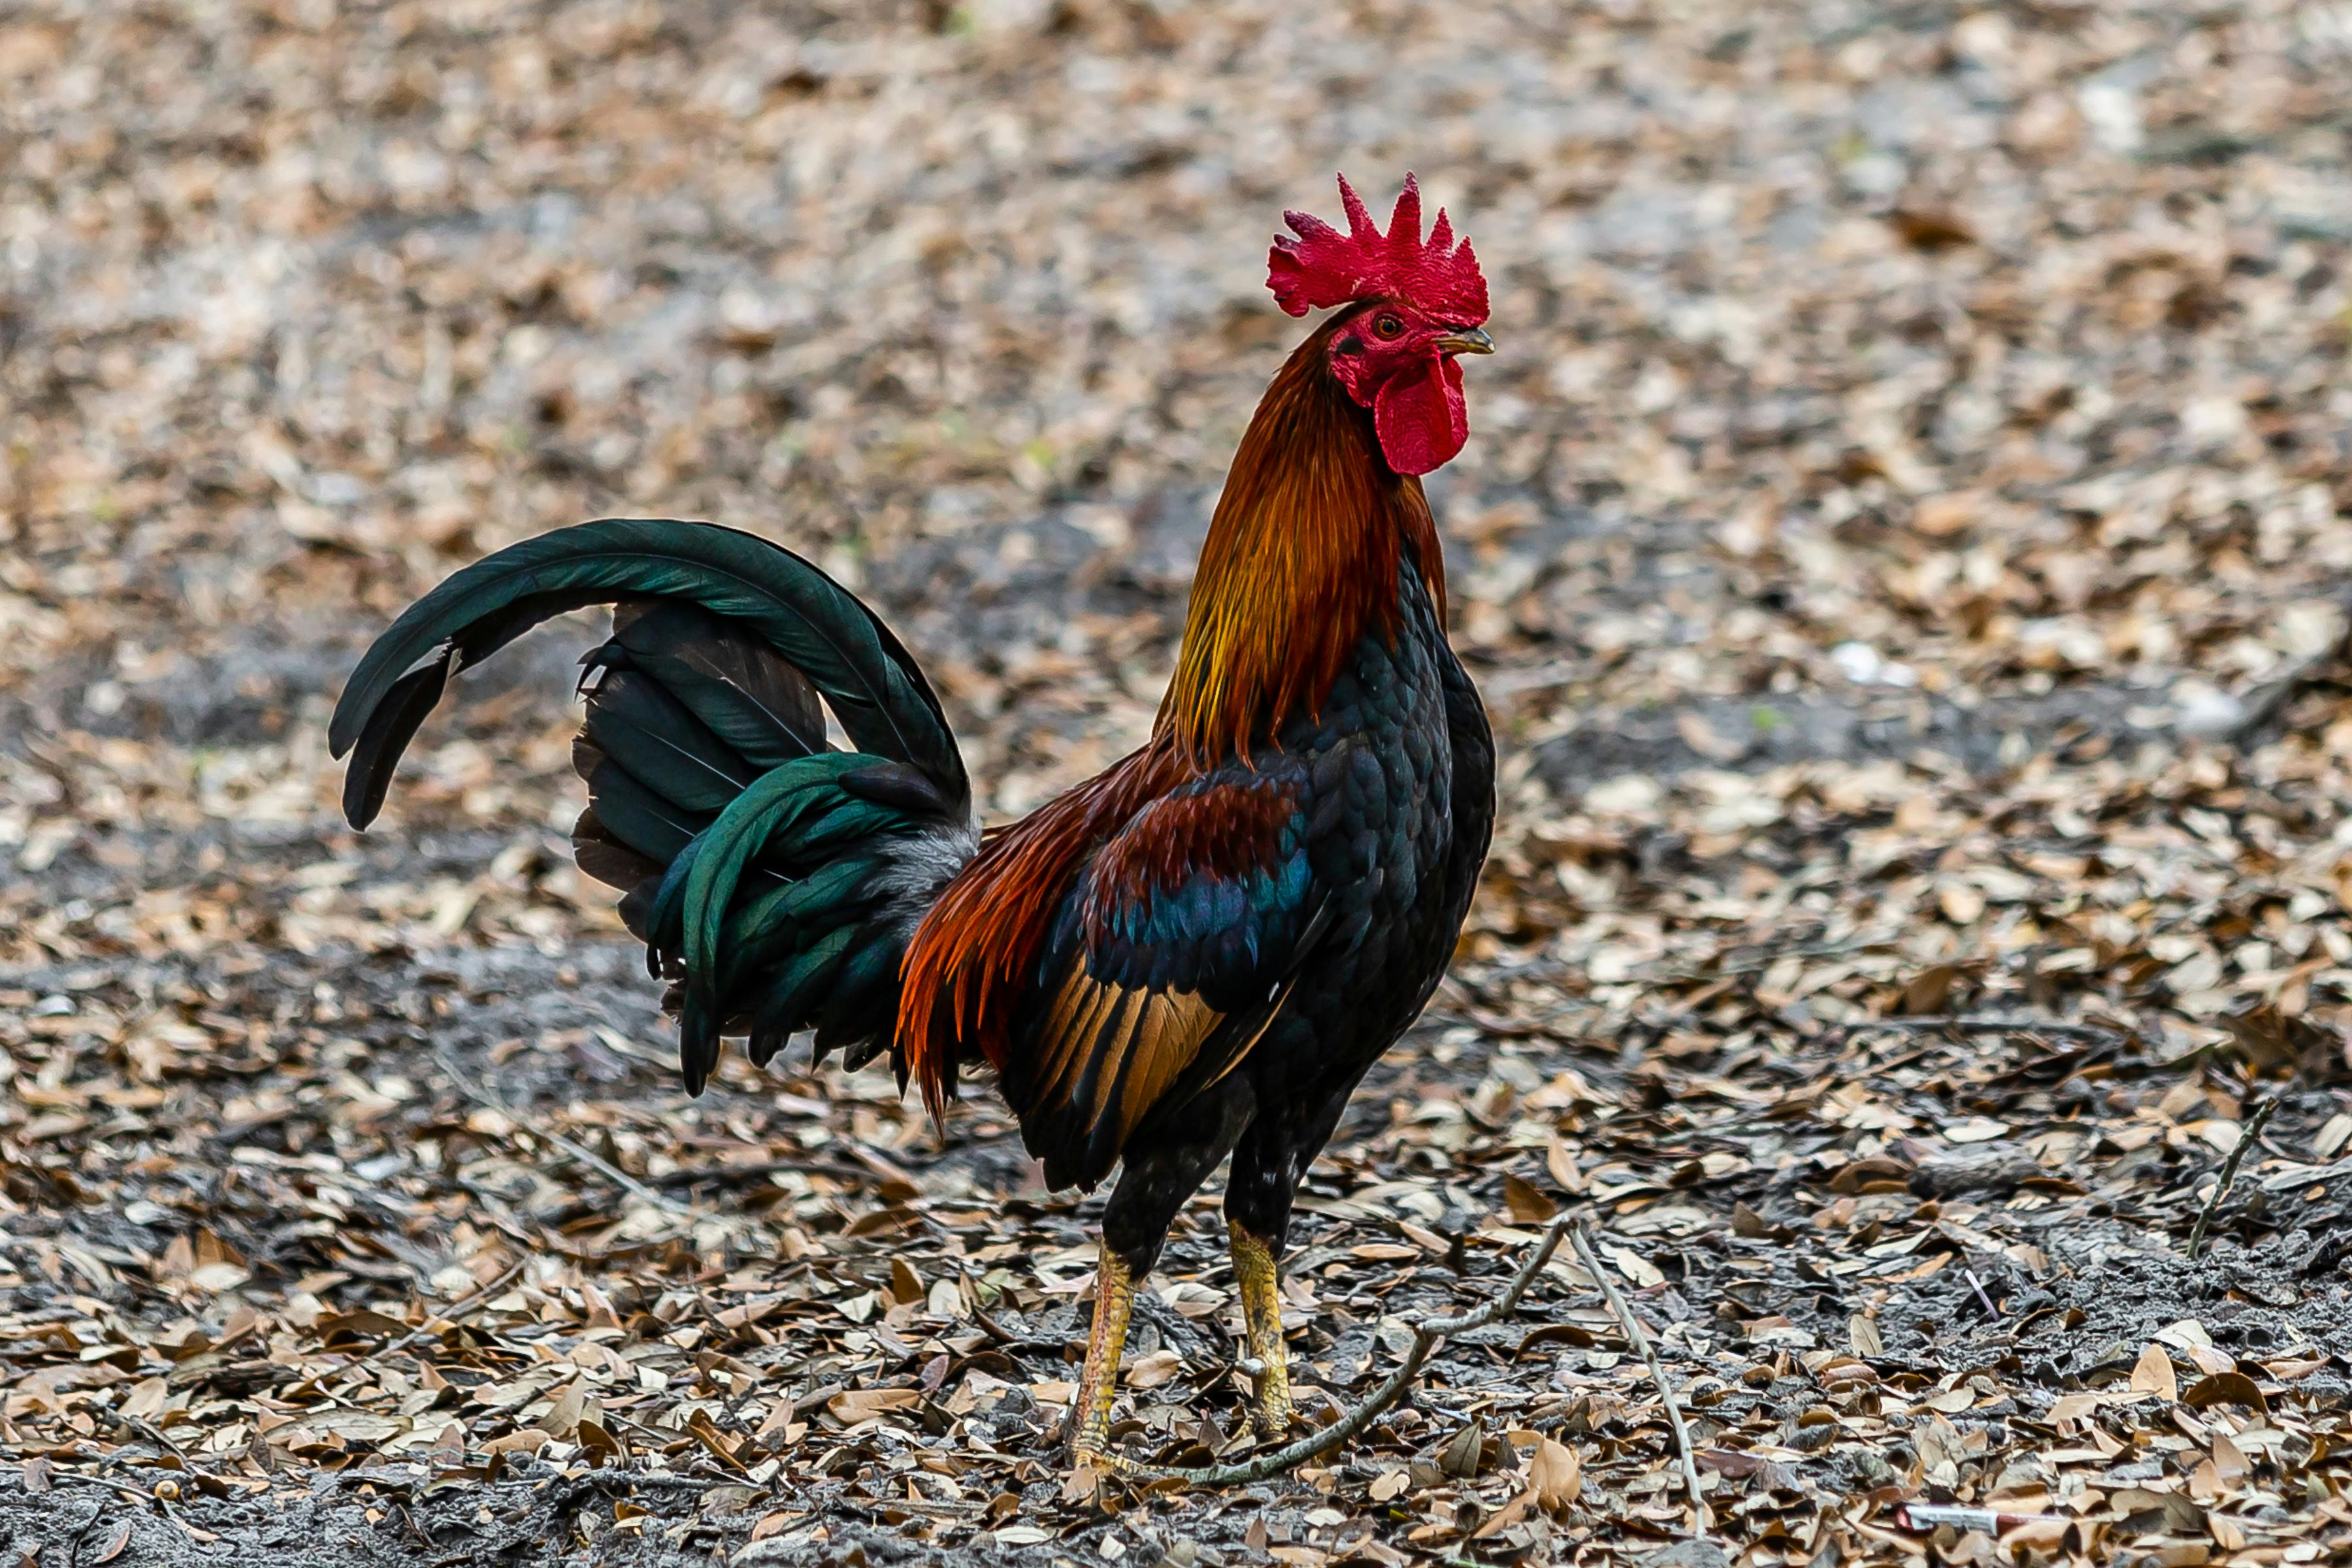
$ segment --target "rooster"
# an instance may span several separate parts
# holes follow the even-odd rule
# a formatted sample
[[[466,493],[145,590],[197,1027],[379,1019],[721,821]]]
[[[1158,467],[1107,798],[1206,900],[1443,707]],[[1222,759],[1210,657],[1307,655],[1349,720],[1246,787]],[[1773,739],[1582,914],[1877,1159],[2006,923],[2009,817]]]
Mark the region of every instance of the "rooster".
[[[1257,1435],[1271,1439],[1293,1424],[1277,1278],[1295,1190],[1365,1073],[1423,1008],[1452,953],[1488,845],[1496,796],[1493,742],[1477,694],[1448,644],[1441,546],[1419,478],[1455,457],[1468,436],[1459,355],[1489,353],[1487,291],[1473,251],[1441,211],[1424,240],[1417,184],[1408,175],[1384,233],[1342,177],[1347,231],[1295,212],[1270,251],[1268,287],[1286,313],[1330,312],[1277,371],[1241,442],[1203,545],[1174,674],[1144,746],[1014,825],[979,832],[968,774],[940,703],[912,657],[872,611],[807,561],[756,537],[699,521],[598,520],[518,543],[458,573],[400,616],[358,665],[331,722],[352,825],[374,819],[400,755],[457,669],[476,664],[541,620],[595,603],[614,605],[611,637],[583,658],[586,720],[573,755],[590,801],[572,836],[580,868],[622,891],[618,912],[672,989],[685,1087],[699,1093],[730,1036],[761,1066],[796,1032],[859,1067],[883,1053],[939,1117],[967,1065],[991,1068],[1050,1187],[1091,1189],[1120,1169],[1104,1213],[1095,1316],[1072,1419],[1074,1461],[1103,1468],[1129,1305],[1182,1204],[1230,1156],[1225,1206]],[[828,708],[851,749],[827,745]]]

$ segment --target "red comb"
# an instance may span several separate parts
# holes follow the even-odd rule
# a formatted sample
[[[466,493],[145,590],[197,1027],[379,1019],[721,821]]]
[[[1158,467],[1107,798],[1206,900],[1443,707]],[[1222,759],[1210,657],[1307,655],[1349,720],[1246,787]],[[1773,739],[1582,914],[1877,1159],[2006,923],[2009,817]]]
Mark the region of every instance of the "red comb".
[[[1283,310],[1294,316],[1372,296],[1391,298],[1453,324],[1480,325],[1488,316],[1486,287],[1467,238],[1456,242],[1447,216],[1441,208],[1425,244],[1421,236],[1421,198],[1414,174],[1407,174],[1384,235],[1342,174],[1338,183],[1349,227],[1346,235],[1307,213],[1285,212],[1285,220],[1297,236],[1277,235],[1270,251],[1268,286]]]

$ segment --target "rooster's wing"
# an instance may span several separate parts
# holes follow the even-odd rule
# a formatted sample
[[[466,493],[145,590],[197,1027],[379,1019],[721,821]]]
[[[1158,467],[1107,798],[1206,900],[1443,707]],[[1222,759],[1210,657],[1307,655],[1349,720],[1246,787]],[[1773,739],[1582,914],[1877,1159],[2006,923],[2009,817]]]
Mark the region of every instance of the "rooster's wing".
[[[1039,971],[1041,988],[1009,1055],[1003,1085],[1051,1185],[1092,1184],[1108,1173],[1132,1133],[1154,1109],[1184,1101],[1234,1068],[1283,1006],[1301,961],[1323,932],[1325,900],[1308,859],[1309,781],[1303,767],[1263,771],[1236,764],[1188,782],[1144,805],[1102,847],[1059,910]]]

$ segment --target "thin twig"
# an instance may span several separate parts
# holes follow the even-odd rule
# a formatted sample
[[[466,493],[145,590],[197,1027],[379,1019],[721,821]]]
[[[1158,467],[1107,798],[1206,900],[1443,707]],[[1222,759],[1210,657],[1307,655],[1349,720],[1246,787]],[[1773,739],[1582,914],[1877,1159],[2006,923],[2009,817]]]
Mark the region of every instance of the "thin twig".
[[[1840,1026],[1850,1033],[1864,1030],[1921,1032],[1946,1030],[1960,1033],[2036,1033],[2054,1037],[2109,1041],[2128,1039],[2127,1032],[2110,1026],[2011,1016],[1925,1015],[1856,1021]]]
[[[394,1505],[412,1532],[428,1551],[437,1550],[438,1544],[417,1521],[405,1503],[395,1500]]]
[[[1882,935],[1861,938],[1843,942],[1808,946],[1790,946],[1775,942],[1737,943],[1718,951],[1705,962],[1713,962],[1737,953],[1754,952],[1752,957],[1743,962],[1720,963],[1715,968],[1661,972],[1635,970],[1633,978],[1649,984],[1701,984],[1760,975],[1783,958],[1827,958],[1893,947],[1893,938]]]
[[[583,1479],[593,1484],[613,1484],[693,1490],[710,1490],[727,1487],[742,1487],[749,1484],[740,1477],[706,1478],[669,1472],[653,1472],[633,1469],[598,1468],[589,1470]]]
[[[2189,1240],[2188,1259],[2193,1262],[2199,1258],[2212,1219],[2231,1190],[2248,1149],[2253,1146],[2266,1123],[2277,1108],[2280,1100],[2274,1096],[2266,1100],[2250,1114],[2242,1130],[2241,1137],[2221,1165],[2214,1192],[2197,1220]]]
[[[183,1468],[194,1473],[196,1468],[189,1462],[184,1450],[158,1426],[142,1418],[115,1415],[111,1418],[121,1426],[144,1436],[180,1461]]]
[[[681,1168],[651,1178],[656,1184],[664,1187],[689,1187],[701,1184],[735,1185],[789,1173],[829,1177],[868,1184],[876,1178],[870,1170],[836,1162],[804,1158],[768,1160],[753,1163],[735,1164],[719,1163]]]
[[[681,1205],[565,1135],[537,1128],[528,1128],[530,1135],[549,1143],[574,1160],[654,1206],[682,1219],[698,1222],[706,1217],[688,1205]],[[444,1051],[435,1051],[436,1060],[467,1099],[512,1121],[515,1113],[509,1107],[474,1081]]]
[[[1601,1291],[1634,1348],[1645,1358],[1655,1381],[1679,1456],[1681,1468],[1697,1531],[1703,1535],[1710,1527],[1710,1514],[1701,1492],[1694,1450],[1676,1393],[1654,1345],[1596,1255],[1580,1219],[1568,1232],[1582,1265],[1594,1278]]]
[[[159,1502],[151,1489],[103,1477],[66,1470],[51,1469],[45,1479],[51,1484],[61,1481],[97,1486],[109,1489],[130,1500],[144,1502]]]
[[[1540,1243],[1498,1296],[1472,1310],[1454,1317],[1426,1321],[1414,1326],[1412,1343],[1397,1370],[1365,1398],[1333,1423],[1279,1449],[1237,1464],[1194,1468],[1160,1468],[1117,1462],[1118,1472],[1148,1479],[1174,1479],[1202,1487],[1246,1485],[1265,1480],[1333,1450],[1361,1431],[1405,1394],[1433,1348],[1452,1335],[1486,1326],[1512,1312],[1533,1279],[1552,1256],[1569,1222],[1565,1215],[1549,1226]]]
[[[454,1326],[462,1319],[500,1293],[526,1268],[527,1258],[510,1265],[489,1282],[432,1318],[431,1321]],[[427,1325],[383,1346],[375,1354],[382,1355],[401,1352],[419,1346],[436,1337],[440,1331]]]

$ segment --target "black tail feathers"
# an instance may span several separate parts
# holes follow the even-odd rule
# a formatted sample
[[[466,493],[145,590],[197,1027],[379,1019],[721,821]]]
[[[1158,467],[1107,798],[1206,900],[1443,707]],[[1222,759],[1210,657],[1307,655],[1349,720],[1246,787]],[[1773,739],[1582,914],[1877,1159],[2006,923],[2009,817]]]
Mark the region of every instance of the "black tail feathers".
[[[908,654],[867,607],[807,562],[753,536],[702,523],[607,519],[528,541],[461,571],[415,605],[370,648],[338,704],[329,737],[335,755],[352,755],[344,794],[346,815],[362,827],[379,809],[401,754],[457,669],[479,661],[541,620],[599,601],[615,604],[612,636],[581,660],[587,715],[573,757],[590,797],[572,835],[581,870],[621,891],[619,914],[672,986],[681,1017],[681,1069],[698,1093],[716,1063],[721,1034],[750,1035],[754,1059],[764,1062],[793,1032],[814,1026],[820,1053],[840,1046],[858,1063],[887,1046],[895,1022],[900,959],[916,918],[973,849],[967,774],[938,700]],[[828,708],[856,751],[834,752],[825,741]]]

